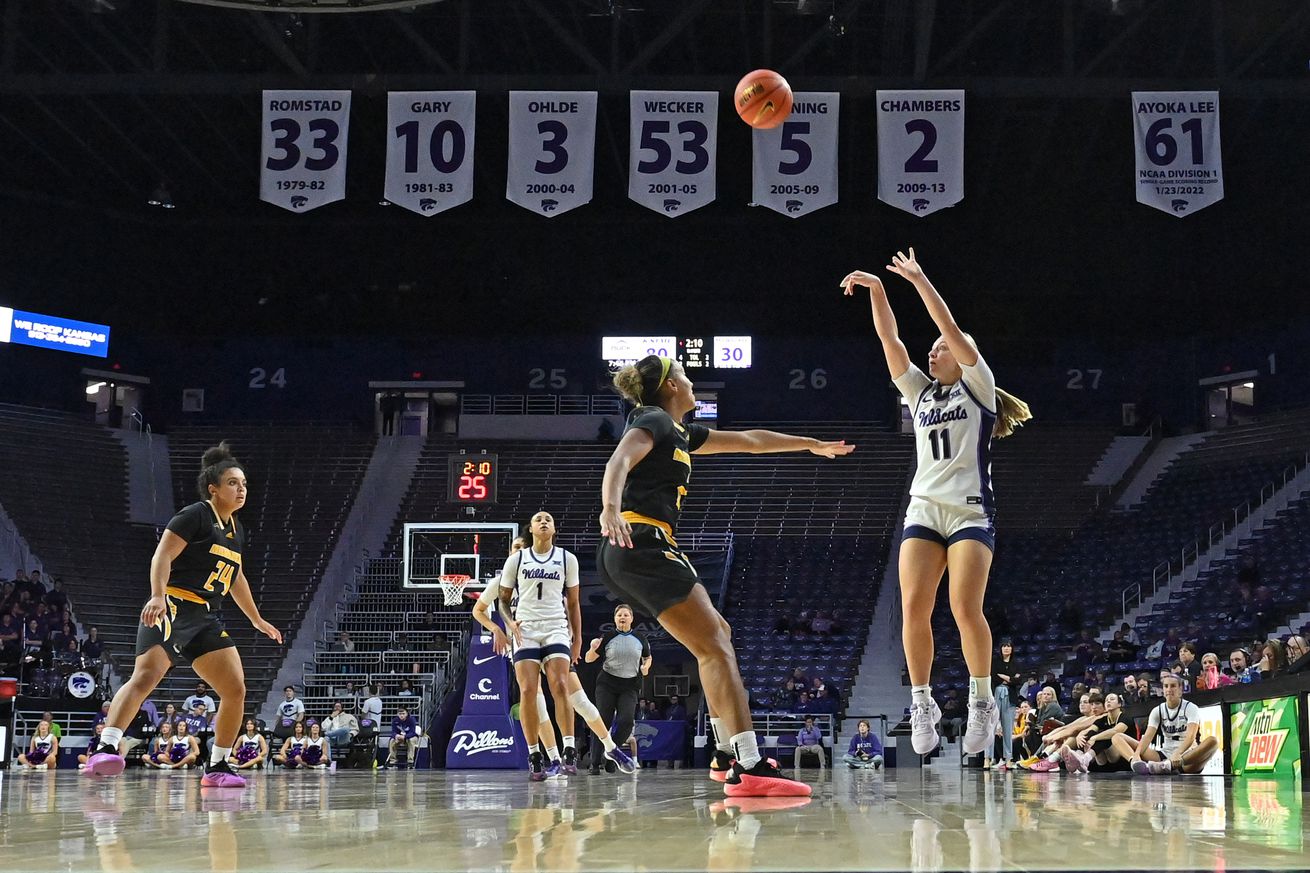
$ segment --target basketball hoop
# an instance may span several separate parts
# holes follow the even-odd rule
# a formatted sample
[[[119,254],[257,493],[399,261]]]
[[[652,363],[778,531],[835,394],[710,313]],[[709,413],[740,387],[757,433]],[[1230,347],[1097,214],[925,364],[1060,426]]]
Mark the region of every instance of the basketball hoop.
[[[443,596],[444,606],[459,606],[462,601],[462,594],[464,589],[471,580],[470,576],[457,574],[439,576],[439,583]]]

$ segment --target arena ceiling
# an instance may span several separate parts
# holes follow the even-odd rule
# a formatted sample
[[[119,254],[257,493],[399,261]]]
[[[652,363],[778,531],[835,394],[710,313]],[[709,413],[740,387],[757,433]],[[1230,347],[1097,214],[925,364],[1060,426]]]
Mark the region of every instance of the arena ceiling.
[[[1307,101],[1310,5],[1302,0],[1251,0],[1238,6],[1218,0],[765,0],[448,0],[373,10],[371,0],[220,0],[227,7],[176,0],[7,0],[0,21],[0,194],[24,199],[130,211],[163,184],[180,205],[228,213],[256,210],[258,90],[266,88],[329,87],[354,90],[359,113],[378,112],[367,100],[391,90],[440,87],[500,92],[516,88],[586,88],[617,96],[634,87],[728,87],[745,69],[773,66],[804,86],[868,97],[878,87],[967,87],[972,98],[1002,100],[1009,124],[1037,125],[1029,147],[1038,161],[1067,100],[1121,97],[1133,87],[1217,88],[1255,113],[1265,100]],[[352,142],[352,166],[380,163],[380,145],[358,135]]]

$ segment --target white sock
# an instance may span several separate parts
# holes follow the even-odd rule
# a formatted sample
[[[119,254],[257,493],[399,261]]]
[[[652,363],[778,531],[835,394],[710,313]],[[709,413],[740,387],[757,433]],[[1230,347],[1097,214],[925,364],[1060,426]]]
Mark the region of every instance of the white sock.
[[[562,739],[564,748],[569,749],[576,749],[575,744],[575,740],[574,736],[564,736]]]
[[[617,745],[610,734],[607,732],[598,736],[601,741],[605,752],[607,753],[617,748]]]
[[[990,676],[971,676],[970,680],[969,697],[970,701],[978,700],[989,701],[993,700],[993,696]]]
[[[744,769],[749,770],[762,759],[758,749],[756,735],[752,729],[732,736],[730,740],[732,751],[739,765]]]
[[[230,755],[232,750],[232,746],[226,747],[221,747],[215,744],[211,750],[210,761],[210,765],[216,765],[225,762]]]
[[[732,749],[730,741],[724,730],[720,719],[715,717],[710,717],[710,723],[716,749],[730,755],[732,754]]]
[[[931,685],[916,685],[911,687],[912,699],[912,704],[931,704]]]
[[[102,732],[100,740],[101,744],[107,745],[114,749],[116,754],[123,736],[123,729],[112,727],[105,727]]]
[[[547,756],[551,761],[556,762],[560,761],[560,754],[557,746],[549,746],[545,751]]]

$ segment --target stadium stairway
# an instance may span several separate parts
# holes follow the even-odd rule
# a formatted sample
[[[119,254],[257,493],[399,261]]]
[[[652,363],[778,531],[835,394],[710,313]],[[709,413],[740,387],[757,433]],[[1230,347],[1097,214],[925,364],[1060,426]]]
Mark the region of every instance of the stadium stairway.
[[[1117,500],[1115,505],[1121,509],[1131,509],[1144,501],[1151,488],[1177,459],[1181,455],[1204,442],[1208,435],[1203,433],[1163,439],[1160,441]]]
[[[1086,480],[1086,484],[1099,487],[1113,488],[1119,485],[1123,479],[1139,460],[1152,441],[1150,436],[1116,436],[1098,461]]]
[[[337,606],[345,601],[358,574],[369,557],[381,554],[392,526],[397,519],[424,445],[424,438],[415,436],[381,437],[376,443],[358,493],[332,552],[325,571],[294,640],[288,639],[286,656],[262,706],[257,710],[270,720],[287,684],[301,684],[304,663],[312,660],[320,642],[325,649],[335,637]]]

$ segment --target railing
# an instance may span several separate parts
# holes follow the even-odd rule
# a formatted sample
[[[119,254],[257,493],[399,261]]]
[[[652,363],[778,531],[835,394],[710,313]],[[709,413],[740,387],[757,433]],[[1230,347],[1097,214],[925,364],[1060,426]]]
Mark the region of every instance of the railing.
[[[1174,578],[1183,574],[1205,552],[1217,546],[1230,535],[1246,526],[1246,535],[1250,534],[1250,517],[1310,465],[1310,452],[1306,452],[1302,458],[1284,469],[1280,477],[1263,485],[1256,499],[1245,501],[1233,507],[1222,521],[1212,524],[1204,537],[1198,537],[1180,549],[1177,556],[1163,560],[1153,569],[1149,587],[1137,582],[1125,588],[1121,593],[1121,619],[1125,619],[1129,613],[1163,589],[1172,585]]]
[[[624,415],[623,400],[616,395],[488,395],[466,394],[461,396],[461,415]]]
[[[768,712],[770,713],[752,713],[752,729],[765,738],[765,745],[776,746],[776,738],[780,736],[795,735],[805,726],[805,719],[813,717],[816,726],[828,740],[827,745],[832,748],[836,741],[836,725],[838,720],[836,715],[825,713],[802,713]],[[698,715],[696,726],[698,733],[703,736],[708,735],[709,729],[708,717],[703,706]]]

